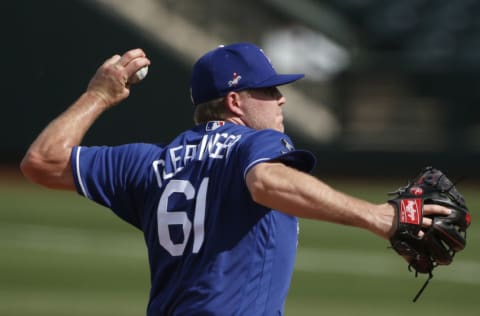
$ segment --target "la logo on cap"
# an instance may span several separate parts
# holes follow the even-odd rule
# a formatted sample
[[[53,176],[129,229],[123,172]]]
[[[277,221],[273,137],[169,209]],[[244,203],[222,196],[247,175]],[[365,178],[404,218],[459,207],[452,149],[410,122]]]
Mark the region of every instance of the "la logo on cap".
[[[242,76],[241,76],[235,72],[233,74],[233,79],[229,81],[228,82],[228,86],[230,87],[238,85],[239,82],[242,78]]]
[[[277,74],[272,65],[270,60],[260,48],[250,43],[237,43],[235,44],[218,46],[217,48],[203,55],[194,65],[190,84],[192,101],[196,105],[226,96],[229,92],[250,89],[274,87],[284,85],[303,78],[304,74]]]

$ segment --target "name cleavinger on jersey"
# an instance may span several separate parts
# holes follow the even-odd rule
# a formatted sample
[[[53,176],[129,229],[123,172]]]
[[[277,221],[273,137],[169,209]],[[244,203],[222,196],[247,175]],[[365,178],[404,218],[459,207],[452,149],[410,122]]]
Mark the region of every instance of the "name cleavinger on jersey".
[[[239,141],[242,135],[234,135],[226,133],[217,133],[215,134],[207,134],[202,137],[200,142],[195,144],[188,144],[170,148],[167,149],[166,158],[153,161],[152,166],[155,172],[159,187],[162,186],[163,181],[170,179],[183,169],[190,161],[201,161],[208,158],[213,159],[228,159],[232,146]]]

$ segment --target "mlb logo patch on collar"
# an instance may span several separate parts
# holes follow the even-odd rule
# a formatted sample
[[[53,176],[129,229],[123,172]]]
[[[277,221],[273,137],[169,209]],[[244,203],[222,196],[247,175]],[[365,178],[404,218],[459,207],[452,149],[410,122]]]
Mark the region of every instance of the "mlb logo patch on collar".
[[[225,125],[225,122],[223,121],[209,121],[206,125],[206,131],[212,131],[220,127]]]

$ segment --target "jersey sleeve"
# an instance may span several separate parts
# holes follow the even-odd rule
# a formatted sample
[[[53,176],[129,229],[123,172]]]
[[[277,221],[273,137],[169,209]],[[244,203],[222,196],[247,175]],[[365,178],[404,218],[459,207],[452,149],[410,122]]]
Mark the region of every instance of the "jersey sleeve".
[[[105,146],[99,147],[86,147],[82,146],[74,147],[72,151],[71,160],[72,169],[76,187],[78,193],[98,203],[111,209],[120,217],[124,220],[139,228],[141,224],[141,204],[144,198],[148,166],[146,166],[146,158],[151,150],[150,146],[145,144],[130,144],[121,146],[109,147]]]
[[[240,152],[239,156],[242,160],[241,162],[244,179],[249,170],[258,163],[269,161],[280,161],[296,169],[306,172],[311,172],[315,165],[315,156],[309,151],[295,149],[291,140],[287,135],[276,131],[267,129],[259,131],[245,138],[242,142],[239,150]]]

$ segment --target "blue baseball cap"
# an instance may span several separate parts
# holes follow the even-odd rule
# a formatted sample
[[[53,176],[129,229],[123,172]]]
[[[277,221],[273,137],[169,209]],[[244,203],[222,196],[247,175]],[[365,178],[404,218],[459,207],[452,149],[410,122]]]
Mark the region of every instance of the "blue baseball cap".
[[[239,91],[247,89],[261,88],[284,85],[302,78],[305,74],[277,74],[269,59],[260,48],[250,43],[238,43],[225,46],[220,46],[202,56],[194,65],[191,80],[191,96],[193,104],[197,105],[226,95],[232,91]]]

